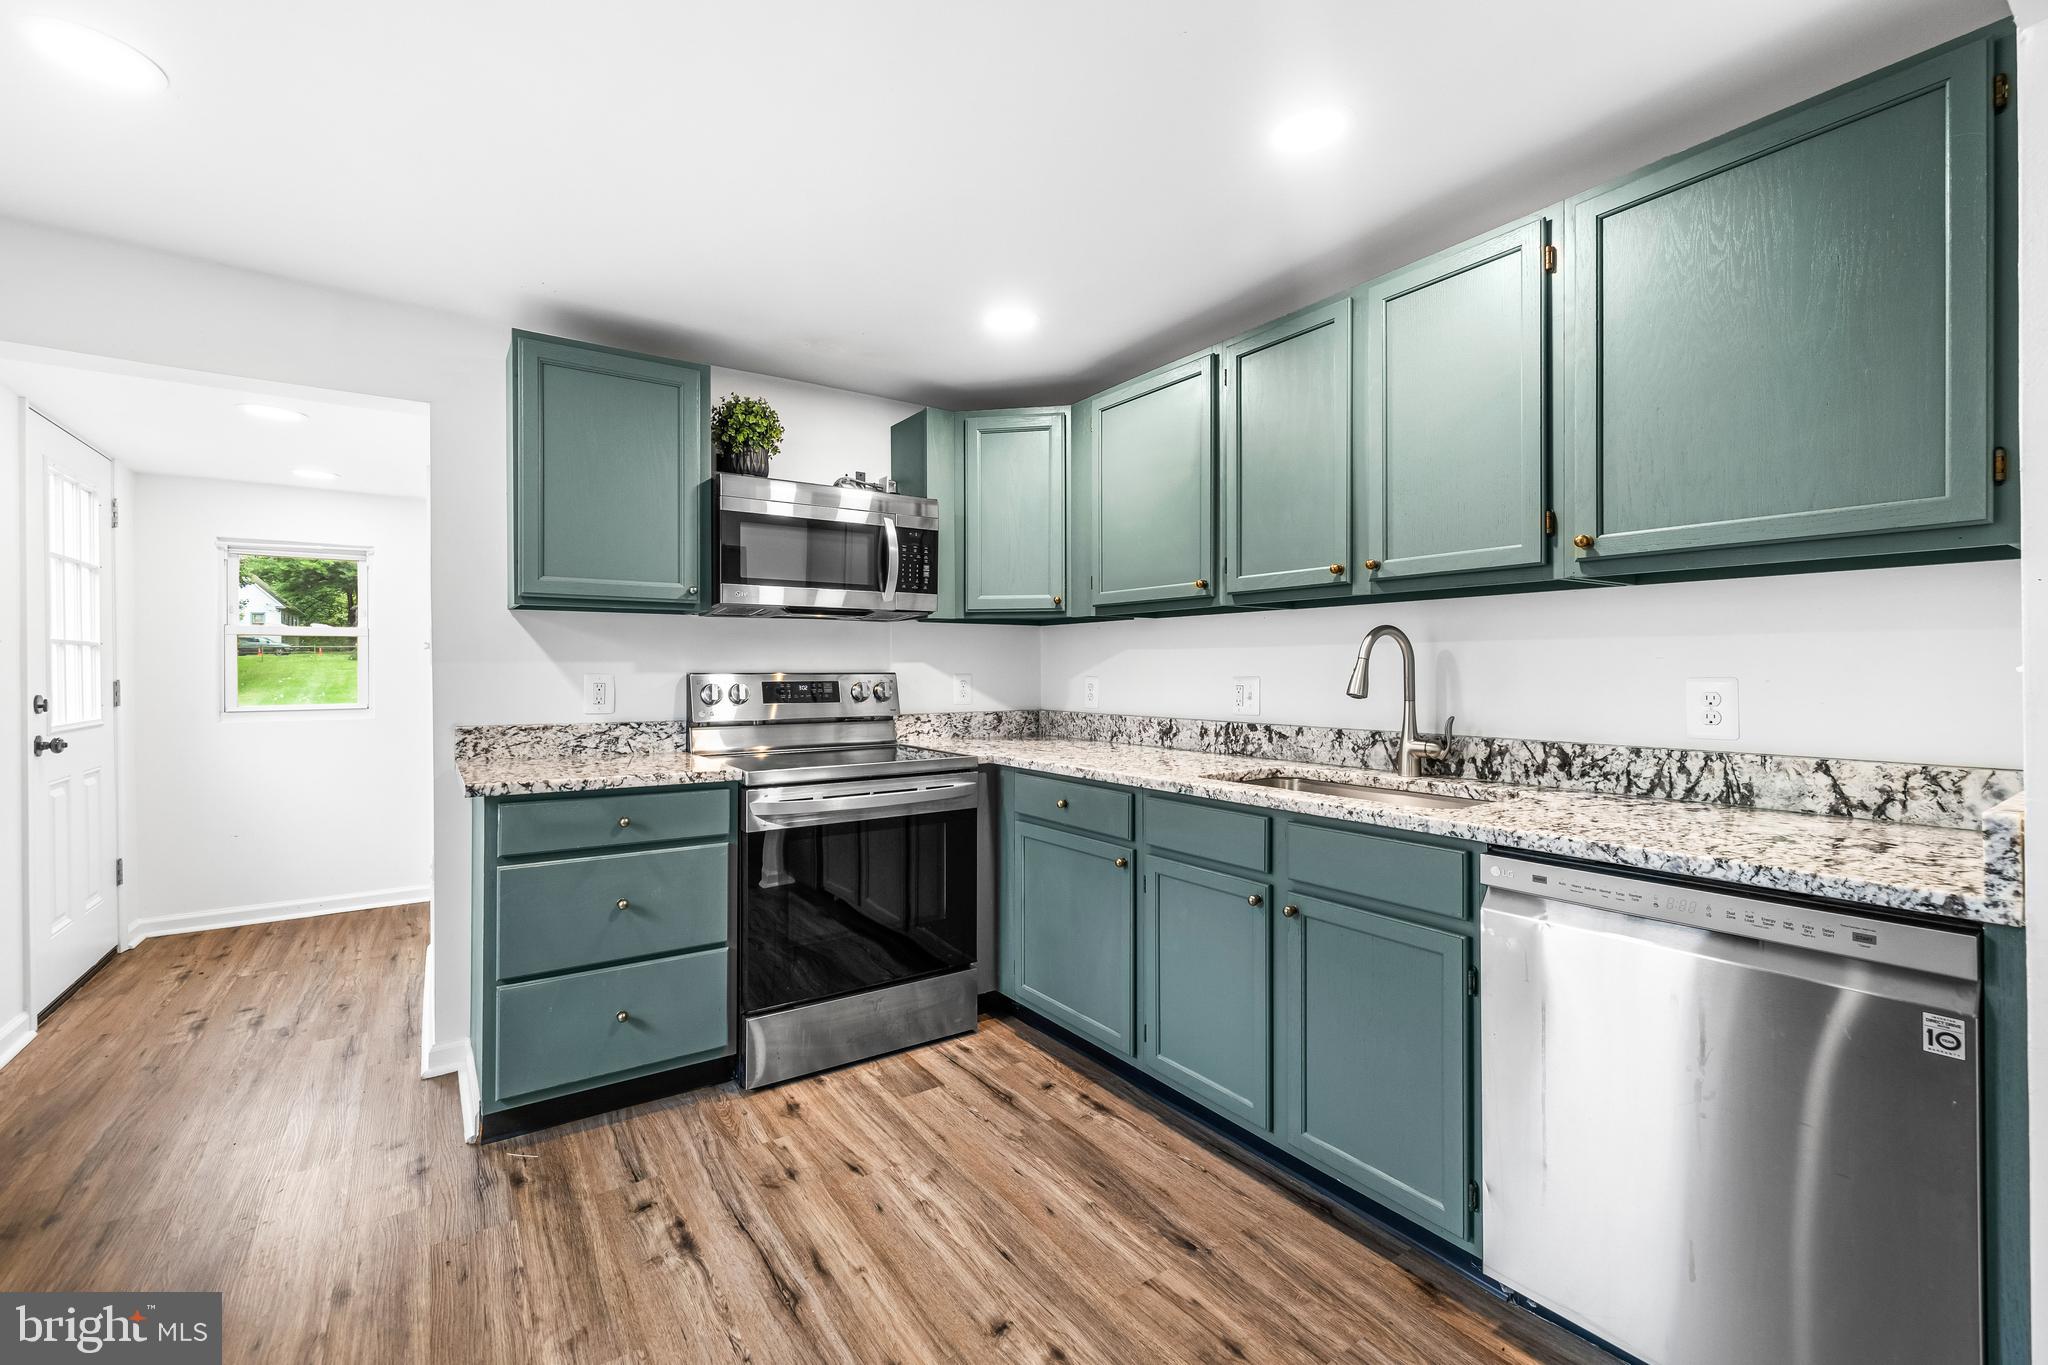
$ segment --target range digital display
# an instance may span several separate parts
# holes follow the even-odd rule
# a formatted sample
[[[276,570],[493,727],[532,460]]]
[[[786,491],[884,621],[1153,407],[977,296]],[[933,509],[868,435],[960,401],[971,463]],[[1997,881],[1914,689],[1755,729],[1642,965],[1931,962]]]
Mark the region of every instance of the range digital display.
[[[840,696],[838,680],[784,681],[767,681],[762,684],[762,700],[769,704],[838,702]]]

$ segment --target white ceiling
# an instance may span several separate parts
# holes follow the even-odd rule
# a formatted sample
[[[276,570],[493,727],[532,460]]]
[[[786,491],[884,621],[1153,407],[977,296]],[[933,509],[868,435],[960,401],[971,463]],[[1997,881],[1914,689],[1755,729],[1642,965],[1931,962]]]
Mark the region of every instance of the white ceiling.
[[[28,398],[32,405],[83,441],[137,472],[290,485],[312,489],[425,498],[429,482],[429,418],[424,404],[302,389],[232,387],[233,382],[100,362],[76,364],[26,357],[11,348],[0,356],[0,384]],[[305,413],[305,421],[283,422],[254,419],[238,409],[246,401]],[[295,470],[318,469],[337,476],[331,481],[305,479]]]
[[[1065,400],[2006,13],[2000,0],[1755,0],[1652,4],[1636,0],[1475,0],[1456,6],[1364,0],[1042,0],[1029,4],[819,0],[714,5],[643,0],[575,6],[531,0],[360,0],[343,8],[265,0],[0,0],[0,20],[34,11],[74,17],[136,44],[169,72],[170,90],[147,99],[103,94],[42,63],[8,21],[0,29],[0,212],[475,315],[647,344],[708,361],[922,401]],[[1290,110],[1327,101],[1349,110],[1352,134],[1327,155],[1286,163],[1267,147],[1269,127]],[[988,305],[1026,299],[1044,320],[1028,340],[997,342],[979,328]]]

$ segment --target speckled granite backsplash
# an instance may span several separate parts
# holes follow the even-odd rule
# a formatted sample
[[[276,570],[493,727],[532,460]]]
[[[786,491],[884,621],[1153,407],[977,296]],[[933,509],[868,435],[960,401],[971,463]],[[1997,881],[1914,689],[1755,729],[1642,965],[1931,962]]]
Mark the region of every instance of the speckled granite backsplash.
[[[1433,774],[1529,787],[1958,828],[1978,828],[1986,813],[2022,790],[2021,773],[2011,770],[1457,735],[1450,760],[1426,766]],[[899,733],[907,743],[919,738],[1059,738],[1142,745],[1257,758],[1393,771],[1396,734],[1387,731],[1088,713],[1084,711],[921,712],[900,717]]]
[[[512,724],[457,727],[455,753],[458,764],[507,762],[540,759],[614,758],[673,754],[687,749],[687,725],[681,720],[663,721],[630,721],[566,724]]]

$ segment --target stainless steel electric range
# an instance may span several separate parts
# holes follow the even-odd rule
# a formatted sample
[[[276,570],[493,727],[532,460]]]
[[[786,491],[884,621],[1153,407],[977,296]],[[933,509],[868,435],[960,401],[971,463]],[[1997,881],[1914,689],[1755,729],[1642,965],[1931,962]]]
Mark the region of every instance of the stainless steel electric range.
[[[743,776],[743,845],[739,907],[743,1086],[758,1087],[975,1029],[977,1016],[977,837],[983,785],[973,760],[896,743],[896,678],[888,673],[707,673],[688,676],[690,751],[719,757]]]

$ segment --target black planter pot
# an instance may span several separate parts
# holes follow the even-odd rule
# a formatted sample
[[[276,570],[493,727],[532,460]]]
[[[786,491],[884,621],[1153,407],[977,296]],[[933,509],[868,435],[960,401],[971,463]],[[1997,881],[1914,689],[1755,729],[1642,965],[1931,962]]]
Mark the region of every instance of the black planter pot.
[[[765,478],[769,473],[770,456],[766,452],[754,451],[733,452],[719,451],[717,458],[719,471]]]

